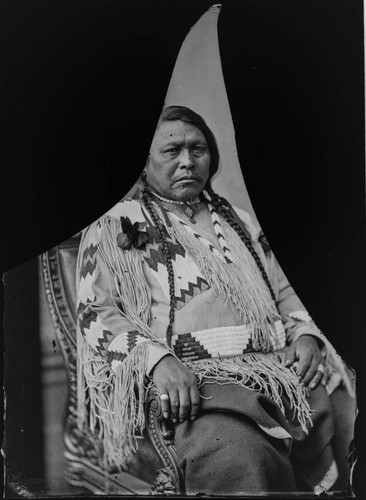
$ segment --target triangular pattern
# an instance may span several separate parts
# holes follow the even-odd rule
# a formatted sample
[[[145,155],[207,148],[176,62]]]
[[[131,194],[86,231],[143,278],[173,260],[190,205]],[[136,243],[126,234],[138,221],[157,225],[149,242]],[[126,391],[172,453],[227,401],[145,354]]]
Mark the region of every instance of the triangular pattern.
[[[181,296],[177,295],[178,290],[176,290],[177,309],[178,310],[190,301],[190,300],[204,291],[209,290],[210,286],[206,280],[198,276],[197,279],[197,283],[188,282],[188,289],[179,288],[180,295]]]

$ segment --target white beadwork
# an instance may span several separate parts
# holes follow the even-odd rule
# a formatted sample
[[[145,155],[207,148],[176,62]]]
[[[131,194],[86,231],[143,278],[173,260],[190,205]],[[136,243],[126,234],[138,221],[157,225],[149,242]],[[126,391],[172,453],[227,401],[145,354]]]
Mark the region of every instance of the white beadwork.
[[[200,203],[200,199],[198,198],[192,201],[182,201],[171,199],[165,198],[152,191],[150,192],[161,201],[172,204],[181,205],[194,205]]]
[[[224,235],[218,214],[217,213],[213,206],[209,203],[208,202],[208,206],[211,216],[215,233],[225,256],[232,262],[233,262],[233,258],[225,239]]]
[[[185,206],[184,212],[188,218],[189,218],[191,223],[195,224],[196,222],[194,218],[195,212],[195,210],[194,205],[198,205],[200,203],[200,199],[198,198],[192,201],[182,201],[170,199],[165,198],[152,191],[150,192],[161,201],[164,202],[177,205],[184,206]]]

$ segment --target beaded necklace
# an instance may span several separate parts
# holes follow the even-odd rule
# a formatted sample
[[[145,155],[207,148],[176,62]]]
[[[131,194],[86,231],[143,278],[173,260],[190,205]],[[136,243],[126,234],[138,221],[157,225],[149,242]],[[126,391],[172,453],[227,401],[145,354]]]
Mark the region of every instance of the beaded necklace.
[[[207,201],[207,207],[211,216],[211,218],[215,234],[223,252],[224,256],[222,255],[208,239],[195,232],[192,228],[181,219],[173,213],[172,214],[180,223],[184,227],[190,232],[206,246],[218,257],[225,260],[229,263],[233,263],[233,258],[229,249],[229,247],[225,239],[219,216],[212,203],[211,197],[205,189],[203,193]],[[179,205],[185,205],[185,202],[165,198],[152,191],[149,191],[161,201],[164,202]],[[185,210],[186,215],[189,217],[191,222],[195,225],[196,221],[187,212],[188,206]],[[190,203],[195,205],[199,203],[200,199],[198,198]]]
[[[183,206],[185,205],[185,207],[184,212],[189,219],[191,223],[195,224],[196,220],[194,218],[197,206],[200,202],[200,198],[199,197],[192,201],[182,201],[165,198],[159,195],[155,192],[151,191],[152,194],[161,201],[167,203]]]

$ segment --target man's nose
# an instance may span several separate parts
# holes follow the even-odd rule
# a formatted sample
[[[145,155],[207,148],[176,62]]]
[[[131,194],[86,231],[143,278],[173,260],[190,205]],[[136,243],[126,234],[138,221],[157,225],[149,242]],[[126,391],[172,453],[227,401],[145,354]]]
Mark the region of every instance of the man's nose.
[[[192,168],[194,167],[194,163],[191,155],[189,150],[185,148],[184,148],[181,153],[179,159],[179,167],[182,168]]]

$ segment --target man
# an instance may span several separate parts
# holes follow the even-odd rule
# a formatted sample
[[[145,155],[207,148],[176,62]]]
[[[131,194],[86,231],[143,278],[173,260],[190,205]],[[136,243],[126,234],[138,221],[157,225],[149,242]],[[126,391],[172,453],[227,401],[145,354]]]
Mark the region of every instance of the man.
[[[162,112],[140,186],[133,200],[124,200],[84,231],[78,261],[79,377],[78,409],[81,424],[98,430],[103,438],[106,457],[110,463],[121,465],[135,447],[135,431],[143,425],[143,399],[146,382],[151,378],[161,395],[164,416],[176,423],[176,444],[178,459],[185,474],[187,492],[219,494],[308,490],[319,492],[331,488],[338,476],[331,445],[334,423],[328,395],[342,383],[352,390],[342,362],[310,317],[286,279],[259,229],[244,210],[235,209],[212,191],[210,180],[218,169],[219,157],[215,139],[202,117],[186,107],[170,106]]]

